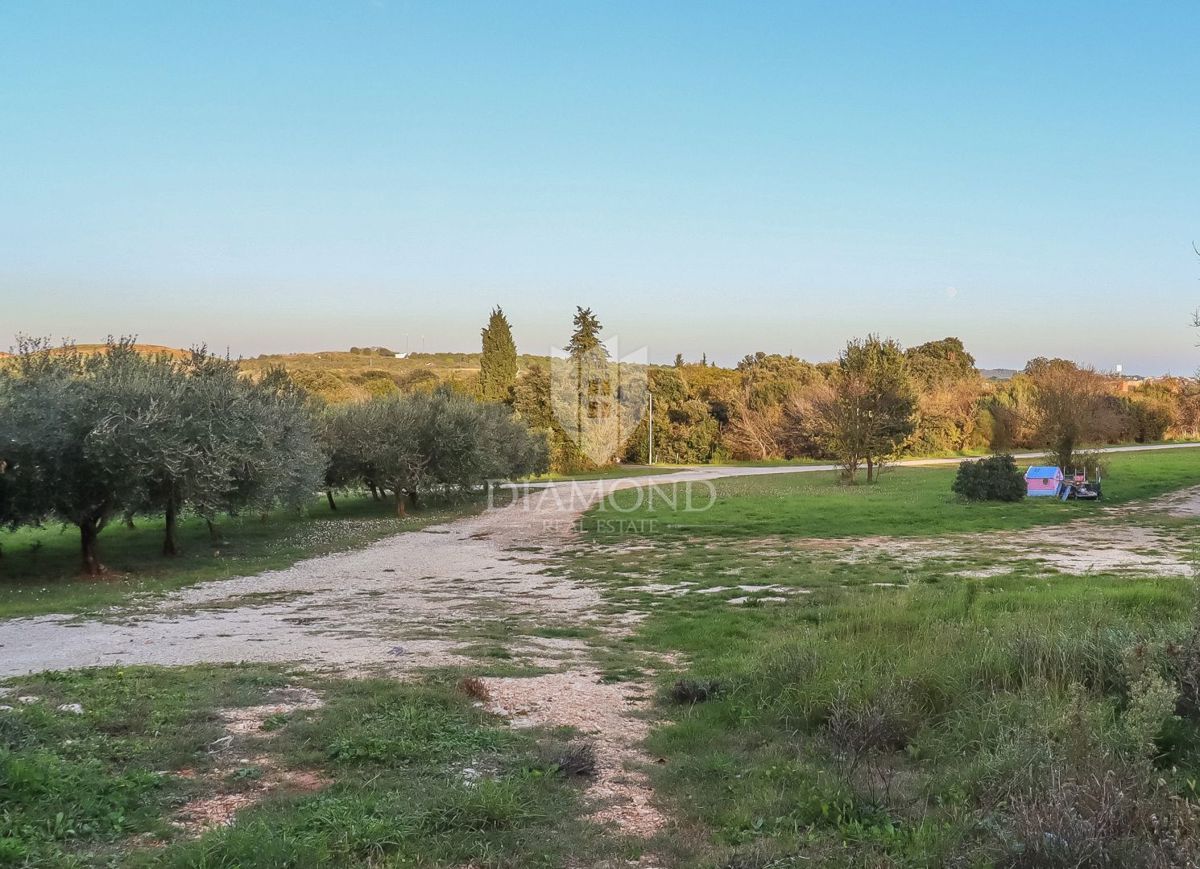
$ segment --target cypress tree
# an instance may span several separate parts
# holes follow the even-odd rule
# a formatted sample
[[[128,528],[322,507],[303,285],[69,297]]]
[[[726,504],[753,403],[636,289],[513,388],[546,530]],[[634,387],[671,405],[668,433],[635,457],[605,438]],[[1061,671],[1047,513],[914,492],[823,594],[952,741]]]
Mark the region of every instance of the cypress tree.
[[[480,381],[480,395],[483,400],[511,403],[516,382],[517,368],[517,354],[509,323],[501,308],[497,307],[491,313],[487,326],[481,330],[482,346]]]
[[[598,363],[607,360],[608,354],[600,339],[601,323],[591,309],[578,306],[573,320],[574,330],[566,348],[575,368],[576,380],[576,438],[579,445],[583,445],[583,421],[585,404],[590,405],[593,396],[584,394],[590,392],[592,368]],[[589,376],[585,377],[585,365],[589,370]]]

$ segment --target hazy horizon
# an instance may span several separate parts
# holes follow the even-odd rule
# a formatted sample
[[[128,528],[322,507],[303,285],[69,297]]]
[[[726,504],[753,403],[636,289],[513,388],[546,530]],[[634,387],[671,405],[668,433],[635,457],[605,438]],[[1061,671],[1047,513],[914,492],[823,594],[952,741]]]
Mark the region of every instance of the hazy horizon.
[[[0,156],[0,347],[18,332],[97,342],[112,332],[179,347],[201,343],[242,356],[367,346],[472,352],[491,306],[505,307],[521,351],[539,353],[566,340],[575,304],[591,306],[624,348],[649,347],[652,362],[706,356],[725,366],[756,350],[829,360],[850,337],[876,332],[910,345],[957,335],[983,368],[1017,368],[1041,354],[1144,375],[1194,373],[1200,360],[1190,314],[1199,305],[1200,123],[1189,109],[1200,74],[1189,4],[1099,8],[1089,3],[898,7],[618,5],[591,8],[551,4],[434,6],[370,0],[351,4],[8,4],[0,9]]]

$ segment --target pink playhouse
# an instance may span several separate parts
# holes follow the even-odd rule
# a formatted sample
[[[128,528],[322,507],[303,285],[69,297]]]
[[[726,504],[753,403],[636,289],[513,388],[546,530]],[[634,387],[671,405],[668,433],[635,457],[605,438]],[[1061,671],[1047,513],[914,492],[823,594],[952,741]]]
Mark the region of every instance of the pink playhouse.
[[[1025,474],[1025,479],[1027,486],[1027,495],[1031,497],[1046,496],[1056,496],[1059,492],[1064,480],[1064,474],[1060,468],[1045,466],[1034,466],[1029,468]]]

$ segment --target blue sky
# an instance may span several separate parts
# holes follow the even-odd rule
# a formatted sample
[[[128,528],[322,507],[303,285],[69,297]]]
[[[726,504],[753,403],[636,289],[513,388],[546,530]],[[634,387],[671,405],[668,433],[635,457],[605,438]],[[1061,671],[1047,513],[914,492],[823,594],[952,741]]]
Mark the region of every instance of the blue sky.
[[[575,304],[591,305],[625,349],[645,345],[659,362],[681,352],[729,363],[755,349],[828,359],[848,337],[874,331],[911,343],[958,334],[984,366],[1019,366],[1032,355],[1058,355],[1148,373],[1192,373],[1200,360],[1189,318],[1200,297],[1200,119],[1200,14],[1193,3],[707,3],[74,2],[0,1],[0,344],[17,331],[94,340],[115,332],[180,346],[202,341],[237,354],[379,345],[473,350],[491,305],[504,305],[523,351],[542,352],[564,340]]]

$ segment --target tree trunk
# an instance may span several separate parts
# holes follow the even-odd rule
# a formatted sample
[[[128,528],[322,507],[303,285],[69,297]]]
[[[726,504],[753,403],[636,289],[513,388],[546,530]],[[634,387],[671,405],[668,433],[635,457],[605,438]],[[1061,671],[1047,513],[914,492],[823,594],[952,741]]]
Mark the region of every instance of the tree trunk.
[[[338,507],[336,503],[333,495],[332,490],[326,490],[327,501],[331,511],[337,511]]]
[[[866,460],[867,464],[867,482],[870,483],[874,481],[875,477],[875,463],[873,457],[868,456]]]
[[[206,524],[209,531],[211,544],[215,546],[221,544],[219,529],[211,519],[206,519]]]
[[[368,486],[374,501],[380,501],[381,498],[378,487],[372,482],[368,482]]]
[[[415,488],[407,491],[410,506],[415,510],[419,508],[419,496],[418,492]]]
[[[178,555],[177,534],[177,514],[178,508],[174,496],[168,498],[165,513],[165,522],[163,548],[163,555],[173,557]]]
[[[92,519],[87,519],[78,524],[81,535],[81,551],[83,571],[90,577],[97,577],[103,574],[107,569],[99,562],[97,551],[97,541],[99,530],[99,521]]]
[[[395,494],[395,502],[396,516],[399,518],[406,518],[406,513],[403,494],[400,489],[396,489]]]

